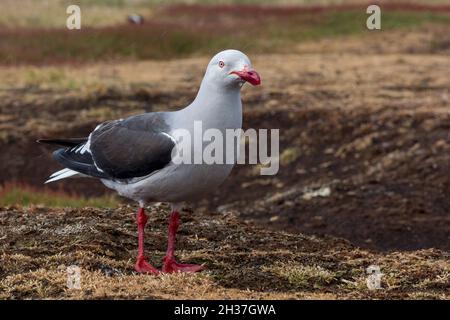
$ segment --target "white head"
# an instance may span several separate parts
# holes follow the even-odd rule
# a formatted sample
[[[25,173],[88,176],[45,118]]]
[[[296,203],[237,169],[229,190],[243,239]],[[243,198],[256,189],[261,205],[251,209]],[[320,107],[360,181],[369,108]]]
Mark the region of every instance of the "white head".
[[[209,63],[203,80],[210,84],[216,85],[220,87],[229,88],[234,88],[239,89],[246,81],[253,85],[259,85],[261,82],[259,74],[254,70],[248,57],[243,53],[237,50],[230,49],[218,53],[213,57]]]

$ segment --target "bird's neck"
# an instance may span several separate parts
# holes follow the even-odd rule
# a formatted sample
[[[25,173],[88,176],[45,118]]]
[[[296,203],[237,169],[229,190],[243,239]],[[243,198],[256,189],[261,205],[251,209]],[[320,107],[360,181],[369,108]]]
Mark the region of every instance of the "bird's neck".
[[[210,83],[203,81],[196,97],[192,103],[184,111],[190,114],[189,118],[193,118],[204,121],[208,126],[218,128],[240,128],[242,125],[242,107],[240,91],[240,87],[220,87]]]
[[[240,92],[241,87],[239,85],[229,86],[218,85],[214,82],[210,81],[205,81],[205,78],[201,84],[199,90],[195,99],[193,103],[199,103],[202,105],[211,105],[211,102],[215,102],[220,104],[226,102],[235,102],[241,99]]]

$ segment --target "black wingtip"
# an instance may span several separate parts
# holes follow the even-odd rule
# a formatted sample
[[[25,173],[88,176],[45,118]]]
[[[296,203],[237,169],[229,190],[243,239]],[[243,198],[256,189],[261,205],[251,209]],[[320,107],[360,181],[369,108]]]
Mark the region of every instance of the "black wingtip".
[[[42,144],[58,144],[54,141],[56,140],[50,139],[40,139],[36,140],[37,143]]]
[[[35,141],[38,143],[44,144],[57,145],[67,147],[73,147],[86,142],[88,138],[72,138],[68,139],[39,139]]]

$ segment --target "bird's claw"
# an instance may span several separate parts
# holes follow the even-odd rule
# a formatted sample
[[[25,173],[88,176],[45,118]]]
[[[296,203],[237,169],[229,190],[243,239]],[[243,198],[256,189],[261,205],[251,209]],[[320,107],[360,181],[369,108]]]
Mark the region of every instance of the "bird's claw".
[[[196,272],[198,272],[206,268],[205,267],[204,265],[186,264],[181,264],[176,262],[173,258],[169,258],[165,257],[163,260],[163,265],[162,272],[165,273],[187,272],[191,273]]]
[[[154,275],[158,275],[160,272],[150,264],[146,261],[144,257],[140,257],[142,258],[138,258],[136,263],[135,266],[135,270],[140,273],[150,274]]]

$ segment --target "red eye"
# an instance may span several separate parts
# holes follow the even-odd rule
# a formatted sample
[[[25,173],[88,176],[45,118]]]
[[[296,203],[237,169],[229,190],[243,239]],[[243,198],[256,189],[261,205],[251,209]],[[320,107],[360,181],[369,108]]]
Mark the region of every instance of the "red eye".
[[[226,65],[225,64],[223,61],[219,61],[219,67],[222,68]]]

